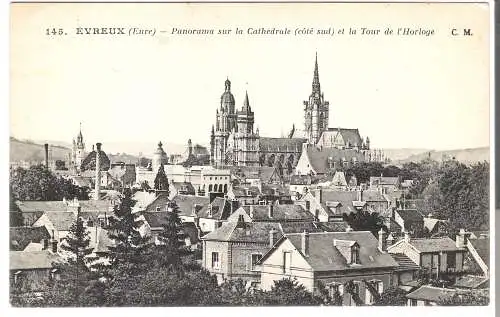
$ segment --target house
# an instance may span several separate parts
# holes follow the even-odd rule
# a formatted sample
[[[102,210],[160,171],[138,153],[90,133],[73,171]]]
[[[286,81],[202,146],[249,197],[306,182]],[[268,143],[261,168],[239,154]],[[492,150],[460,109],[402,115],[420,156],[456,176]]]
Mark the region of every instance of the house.
[[[290,178],[289,185],[289,189],[291,193],[292,198],[297,196],[297,194],[302,195],[309,191],[313,185],[315,181],[314,177],[310,175],[292,175]]]
[[[400,189],[401,185],[399,177],[385,177],[381,176],[379,177],[375,177],[371,176],[369,181],[369,185],[370,189],[380,190],[384,193],[394,191]]]
[[[268,291],[278,279],[289,278],[295,279],[311,292],[317,292],[320,281],[332,294],[339,293],[342,297],[344,305],[372,304],[374,299],[373,292],[381,293],[392,284],[391,278],[394,270],[398,265],[391,255],[384,251],[383,247],[370,231],[350,231],[346,232],[325,232],[285,234],[260,260],[261,274],[261,288]],[[353,291],[346,290],[346,284],[353,282]]]
[[[300,158],[296,166],[296,174],[301,175],[325,175],[330,171],[339,169],[340,168],[347,168],[359,162],[365,161],[365,156],[361,151],[354,149],[343,149],[332,147],[313,146],[313,145],[304,144]]]
[[[292,202],[291,194],[288,187],[278,184],[262,184],[260,190],[259,201],[274,202],[278,202],[281,204],[293,203]]]
[[[135,203],[133,207],[133,212],[144,211],[145,211],[152,202],[155,201],[158,195],[153,191],[136,191],[132,196],[132,200],[136,202]]]
[[[37,251],[41,251],[49,248],[49,241],[52,237],[45,226],[39,227],[10,227],[10,251],[24,251],[28,252]]]
[[[303,206],[305,210],[311,213],[318,221],[322,222],[341,221],[344,214],[356,213],[361,210],[366,210],[366,202],[360,201],[360,197],[359,192],[351,191],[317,189],[304,195],[302,199],[294,203],[299,204]]]
[[[464,258],[467,251],[465,247],[464,237],[459,235],[456,241],[454,241],[448,237],[432,238],[412,238],[406,232],[404,238],[388,247],[388,252],[394,254],[394,253],[403,254],[410,258],[414,263],[428,271],[433,276],[438,278],[440,274],[455,273],[463,272]]]
[[[462,289],[470,289],[468,290],[477,289],[485,289],[489,288],[489,277],[472,275],[468,274],[468,275],[461,276],[457,278],[456,282],[452,285],[453,288]]]
[[[182,195],[195,195],[196,191],[193,185],[189,182],[175,182],[171,181],[169,184],[169,188],[170,192],[169,197],[171,199],[177,195],[179,194]]]
[[[258,204],[259,202],[261,192],[259,188],[255,186],[243,186],[245,185],[236,186],[230,185],[227,194],[227,198],[231,200],[237,200],[242,205],[251,205]]]
[[[241,214],[237,221],[231,221],[225,223],[214,231],[202,236],[203,246],[202,266],[217,277],[219,284],[226,279],[242,279],[247,282],[247,286],[257,286],[260,282],[260,274],[257,263],[261,258],[283,234],[279,230],[279,223],[251,222],[246,222]]]
[[[408,298],[408,306],[438,306],[451,299],[456,295],[459,295],[469,293],[485,296],[488,296],[488,290],[467,290],[436,287],[429,285],[424,285],[410,293],[405,296]]]
[[[245,214],[244,220],[254,222],[278,222],[282,223],[287,222],[311,222],[315,221],[314,217],[301,206],[300,205],[284,204],[270,204],[266,205],[258,205],[242,206],[233,214],[228,219],[228,221],[236,221],[241,213]]]
[[[229,200],[225,198],[215,197],[211,203],[207,206],[205,206],[196,211],[195,221],[201,232],[206,233],[214,231],[217,228],[221,226],[222,222],[226,220],[237,209],[238,205],[238,201],[233,200]]]
[[[205,196],[198,196],[186,195],[178,194],[171,200],[177,204],[179,210],[179,214],[181,221],[186,222],[195,222],[195,218],[198,213],[203,209],[207,209],[210,204],[210,198]]]
[[[10,284],[12,286],[18,285],[23,287],[24,290],[29,291],[38,291],[43,290],[46,286],[48,281],[57,277],[58,271],[53,268],[53,264],[62,261],[60,255],[47,250],[42,251],[35,251],[31,252],[17,251],[10,251],[9,256]]]
[[[414,284],[420,267],[407,256],[401,253],[392,253],[391,255],[396,262],[398,263],[398,267],[395,269],[393,277],[393,287],[399,287],[407,291],[413,290],[414,286],[420,284]]]
[[[22,212],[52,212],[75,211],[80,206],[82,211],[93,212],[103,212],[101,213],[112,211],[114,206],[113,202],[106,200],[79,200],[75,198],[70,200],[68,199],[64,199],[60,201],[17,201],[16,203],[19,208]]]
[[[394,210],[394,220],[400,227],[402,232],[409,232],[411,236],[421,237],[424,231],[424,216],[420,212],[415,209],[405,209],[401,210]]]
[[[115,180],[119,183],[121,187],[126,187],[131,186],[135,183],[136,179],[136,169],[135,164],[126,164],[122,162],[112,163],[108,171],[111,178]]]
[[[64,211],[59,211],[55,212],[45,212],[33,225],[33,227],[45,227],[50,234],[52,238],[60,242],[66,237],[72,225],[76,220],[76,214],[72,212]]]
[[[424,232],[431,236],[441,236],[446,234],[448,229],[448,225],[447,220],[444,220],[433,218],[431,214],[430,214],[423,218],[424,224]]]

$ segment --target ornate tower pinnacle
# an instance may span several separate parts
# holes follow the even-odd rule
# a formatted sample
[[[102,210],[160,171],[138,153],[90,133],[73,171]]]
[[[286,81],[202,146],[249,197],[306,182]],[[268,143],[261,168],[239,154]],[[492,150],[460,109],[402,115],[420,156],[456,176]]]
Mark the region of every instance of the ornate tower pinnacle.
[[[251,112],[251,108],[249,104],[249,100],[247,90],[245,93],[245,97],[243,107],[243,111],[247,112]]]
[[[320,88],[319,75],[318,66],[317,53],[316,51],[315,64],[313,79],[312,86],[313,93],[320,93]]]

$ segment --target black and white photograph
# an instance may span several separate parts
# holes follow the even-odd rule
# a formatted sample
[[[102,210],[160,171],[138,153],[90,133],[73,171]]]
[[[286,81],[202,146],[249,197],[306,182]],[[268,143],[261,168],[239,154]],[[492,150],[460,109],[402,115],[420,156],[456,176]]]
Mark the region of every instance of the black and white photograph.
[[[494,216],[490,161],[492,120],[492,2],[446,3],[378,3],[374,2],[330,3],[43,3],[11,3],[9,9],[9,223],[9,309],[61,307],[155,307],[300,306],[365,307],[398,306],[403,315],[409,306],[489,306],[476,310],[478,315],[491,312],[494,274],[492,250]]]

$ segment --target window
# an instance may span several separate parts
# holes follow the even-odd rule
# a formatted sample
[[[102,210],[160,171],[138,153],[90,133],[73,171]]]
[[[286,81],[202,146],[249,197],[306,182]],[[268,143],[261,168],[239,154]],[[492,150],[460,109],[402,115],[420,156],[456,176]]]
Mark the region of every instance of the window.
[[[329,292],[329,295],[331,299],[335,299],[334,298],[337,294],[341,296],[343,296],[343,285],[339,283],[331,283],[328,288]]]
[[[448,268],[456,268],[456,254],[454,253],[448,253],[447,256],[447,262]]]
[[[410,306],[417,306],[417,300],[415,299],[411,299],[410,304]]]
[[[93,227],[94,225],[93,221],[92,220],[88,220],[87,223],[87,227]]]
[[[284,252],[284,260],[283,269],[285,274],[290,274],[291,272],[291,252]]]
[[[262,258],[262,255],[260,254],[252,254],[251,257],[251,270],[254,271],[258,261]]]
[[[219,253],[217,252],[212,252],[212,268],[217,270],[220,269]]]
[[[160,211],[161,209],[160,205],[159,207],[158,205],[156,208],[156,211]]]
[[[372,280],[367,282],[375,289],[378,294],[382,294],[383,290],[383,282],[379,280]],[[366,292],[366,298],[365,303],[367,304],[371,304],[374,302],[374,298],[372,292],[367,287]]]
[[[359,264],[359,247],[355,245],[355,246],[352,247],[351,254],[351,263],[354,264]]]

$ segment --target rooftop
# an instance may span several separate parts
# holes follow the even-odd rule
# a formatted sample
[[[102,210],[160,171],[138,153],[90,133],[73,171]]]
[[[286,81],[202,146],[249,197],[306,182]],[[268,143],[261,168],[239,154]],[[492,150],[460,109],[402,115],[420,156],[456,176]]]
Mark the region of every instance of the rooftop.
[[[9,258],[10,270],[19,270],[42,269],[48,269],[52,268],[52,263],[57,262],[61,260],[60,256],[52,253],[48,251],[34,251],[30,252],[18,251],[10,251]]]

